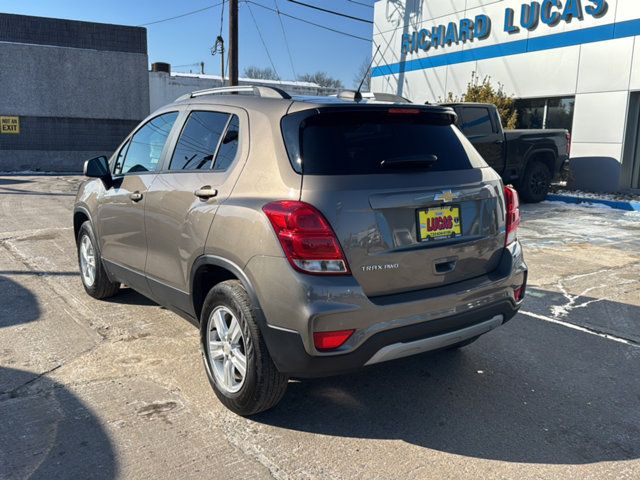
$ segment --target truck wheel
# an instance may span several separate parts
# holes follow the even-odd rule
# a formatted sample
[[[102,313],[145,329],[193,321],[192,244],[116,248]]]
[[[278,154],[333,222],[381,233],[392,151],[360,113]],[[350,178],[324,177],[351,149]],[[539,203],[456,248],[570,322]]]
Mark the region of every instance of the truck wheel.
[[[77,242],[77,251],[82,283],[87,293],[94,298],[98,299],[102,299],[110,297],[114,295],[119,291],[120,283],[110,281],[103,266],[94,233],[90,221],[85,221],[81,226],[78,233]]]
[[[539,161],[535,161],[530,162],[520,183],[520,188],[518,189],[520,196],[524,202],[533,203],[538,203],[545,199],[549,191],[552,177],[551,173],[546,165]]]
[[[240,282],[236,280],[229,280],[221,283],[212,288],[205,300],[201,316],[201,337],[203,356],[208,378],[218,399],[229,409],[239,415],[248,416],[273,408],[281,399],[287,387],[288,377],[278,371],[269,354],[254,316],[249,296]]]

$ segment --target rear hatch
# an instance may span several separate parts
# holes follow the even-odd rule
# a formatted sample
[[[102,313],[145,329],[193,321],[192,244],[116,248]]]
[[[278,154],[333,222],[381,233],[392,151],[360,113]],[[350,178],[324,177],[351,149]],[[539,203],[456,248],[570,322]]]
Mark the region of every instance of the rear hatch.
[[[320,210],[334,229],[353,274],[368,296],[377,296],[441,286],[484,275],[496,269],[504,247],[504,217],[500,179],[485,163],[475,149],[452,124],[453,114],[447,109],[428,107],[369,106],[363,107],[327,107],[288,115],[283,120],[283,132],[292,164],[303,176],[301,200],[310,203]]]

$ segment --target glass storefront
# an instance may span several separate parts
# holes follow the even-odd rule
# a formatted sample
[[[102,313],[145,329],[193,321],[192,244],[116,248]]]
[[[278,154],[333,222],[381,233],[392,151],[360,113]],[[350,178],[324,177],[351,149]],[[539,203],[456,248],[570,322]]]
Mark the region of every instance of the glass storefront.
[[[522,99],[516,100],[516,107],[518,114],[518,128],[523,129],[568,129],[571,133],[574,111],[575,97],[561,97],[542,99]]]

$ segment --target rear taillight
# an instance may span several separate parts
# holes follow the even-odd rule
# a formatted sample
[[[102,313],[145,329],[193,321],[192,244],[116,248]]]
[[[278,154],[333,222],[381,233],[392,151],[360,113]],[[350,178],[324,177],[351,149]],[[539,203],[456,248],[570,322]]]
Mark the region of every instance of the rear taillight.
[[[336,236],[325,218],[316,208],[304,202],[284,200],[270,203],[262,207],[273,227],[285,254],[291,265],[297,270],[305,273],[322,274],[349,274],[349,268]]]
[[[333,350],[343,345],[351,336],[355,330],[343,330],[341,331],[317,332],[313,333],[314,340],[314,344],[317,350],[322,351]]]
[[[507,246],[516,241],[517,237],[517,230],[520,224],[519,198],[516,190],[510,186],[505,186],[504,191],[506,210],[506,236],[505,245]]]
[[[567,156],[570,156],[571,148],[571,134],[572,133],[568,132],[566,134],[566,140],[567,144],[566,149]]]

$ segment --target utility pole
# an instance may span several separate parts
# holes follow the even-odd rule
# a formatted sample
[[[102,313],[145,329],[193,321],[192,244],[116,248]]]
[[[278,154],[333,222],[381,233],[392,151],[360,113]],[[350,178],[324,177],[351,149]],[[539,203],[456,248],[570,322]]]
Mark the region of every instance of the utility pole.
[[[229,60],[229,84],[232,86],[238,86],[238,0],[229,0],[229,46],[228,50]]]

